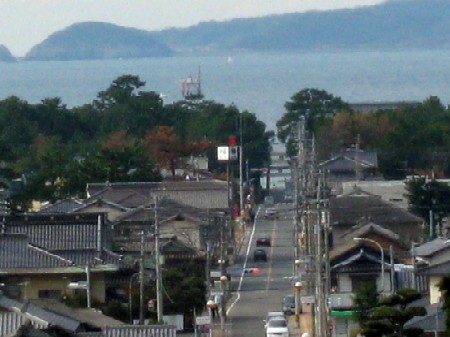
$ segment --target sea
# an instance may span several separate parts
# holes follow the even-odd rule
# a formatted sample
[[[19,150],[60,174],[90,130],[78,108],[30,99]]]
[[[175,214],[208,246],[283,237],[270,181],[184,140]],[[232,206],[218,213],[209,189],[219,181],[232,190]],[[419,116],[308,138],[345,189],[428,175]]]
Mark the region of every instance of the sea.
[[[349,103],[372,103],[406,101],[422,101],[431,96],[437,96],[445,105],[450,104],[450,50],[410,50],[406,51],[361,51],[345,52],[237,53],[217,56],[178,56],[162,58],[73,61],[19,61],[15,63],[0,63],[0,100],[14,95],[30,103],[37,103],[46,98],[58,97],[70,108],[92,102],[100,91],[106,90],[114,79],[122,75],[136,75],[147,84],[141,90],[159,92],[167,104],[182,99],[181,82],[187,78],[200,79],[202,91],[206,99],[227,105],[233,104],[241,111],[245,110],[255,114],[258,119],[266,123],[268,129],[274,129],[276,122],[285,112],[284,104],[297,92],[305,88],[323,89]]]

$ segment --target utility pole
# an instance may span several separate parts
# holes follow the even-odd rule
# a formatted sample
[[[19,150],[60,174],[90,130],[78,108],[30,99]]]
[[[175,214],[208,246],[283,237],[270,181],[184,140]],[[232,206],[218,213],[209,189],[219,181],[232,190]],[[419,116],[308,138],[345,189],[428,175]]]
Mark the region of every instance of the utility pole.
[[[155,248],[156,270],[156,282],[157,304],[157,318],[158,322],[163,322],[163,310],[162,277],[160,261],[160,240],[159,225],[158,214],[157,197],[155,197],[154,207],[155,223]]]
[[[360,134],[358,134],[357,137],[357,139],[355,151],[355,157],[354,155],[355,161],[355,174],[356,180],[358,183],[361,179],[361,171],[359,153],[360,155]]]
[[[144,262],[145,252],[144,248],[145,240],[145,235],[144,231],[141,232],[140,253],[140,269],[139,273],[140,295],[139,316],[139,324],[142,325],[144,324],[144,271]]]
[[[242,116],[240,113],[240,126],[239,130],[240,134],[239,133],[240,138],[239,145],[239,176],[240,196],[240,213],[241,217],[243,215],[244,205],[244,198],[243,177],[243,139],[242,120]]]

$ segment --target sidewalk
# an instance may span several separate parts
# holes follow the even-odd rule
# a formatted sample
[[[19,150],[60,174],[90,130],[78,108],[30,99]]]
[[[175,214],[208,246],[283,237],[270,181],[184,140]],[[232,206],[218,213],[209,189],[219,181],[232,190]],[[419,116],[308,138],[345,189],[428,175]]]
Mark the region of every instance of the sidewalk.
[[[313,325],[312,316],[311,312],[304,312],[299,315],[299,322],[296,321],[295,316],[295,315],[291,316],[289,320],[289,325],[291,329],[291,336],[300,337],[305,333],[309,333],[309,336],[313,336]]]

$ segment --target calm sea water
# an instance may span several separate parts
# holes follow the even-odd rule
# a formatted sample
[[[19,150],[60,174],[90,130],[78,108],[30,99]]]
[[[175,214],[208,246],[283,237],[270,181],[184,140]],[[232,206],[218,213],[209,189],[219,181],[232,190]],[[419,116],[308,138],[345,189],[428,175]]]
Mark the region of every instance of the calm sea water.
[[[98,92],[106,89],[114,79],[123,74],[137,75],[147,83],[145,89],[163,93],[167,103],[182,99],[179,81],[189,76],[196,77],[200,66],[201,72],[202,88],[206,99],[226,104],[234,103],[240,110],[247,110],[255,114],[271,128],[284,112],[284,104],[293,94],[306,87],[322,88],[350,103],[365,102],[423,100],[431,95],[438,96],[444,104],[450,104],[450,50],[436,50],[434,51],[373,52],[305,53],[261,53],[203,57],[178,57],[151,59],[92,61],[34,62],[0,63],[0,99],[15,95],[31,103],[36,103],[47,97],[60,97],[64,103],[71,107],[91,102],[96,97]]]

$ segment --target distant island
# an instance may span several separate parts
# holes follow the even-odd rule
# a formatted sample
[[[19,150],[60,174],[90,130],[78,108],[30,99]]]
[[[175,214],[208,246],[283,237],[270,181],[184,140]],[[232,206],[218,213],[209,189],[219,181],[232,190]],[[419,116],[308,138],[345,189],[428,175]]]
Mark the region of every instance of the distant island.
[[[173,54],[172,50],[165,44],[157,41],[150,32],[127,27],[123,27],[113,24],[97,22],[87,22],[74,24],[63,30],[55,33],[50,36],[41,43],[33,47],[25,56],[24,60],[75,60],[98,59],[111,59],[157,57],[167,57]]]
[[[0,62],[15,62],[16,60],[7,47],[3,45],[0,45]]]
[[[23,60],[74,60],[97,59],[118,59],[152,57],[165,57],[180,54],[225,54],[233,52],[271,51],[275,52],[292,51],[348,51],[428,49],[441,49],[450,48],[450,0],[392,0],[381,4],[350,9],[274,15],[257,18],[237,19],[224,22],[207,22],[186,28],[175,28],[152,32],[114,25],[109,23],[93,22],[77,23],[53,34],[30,50]]]

